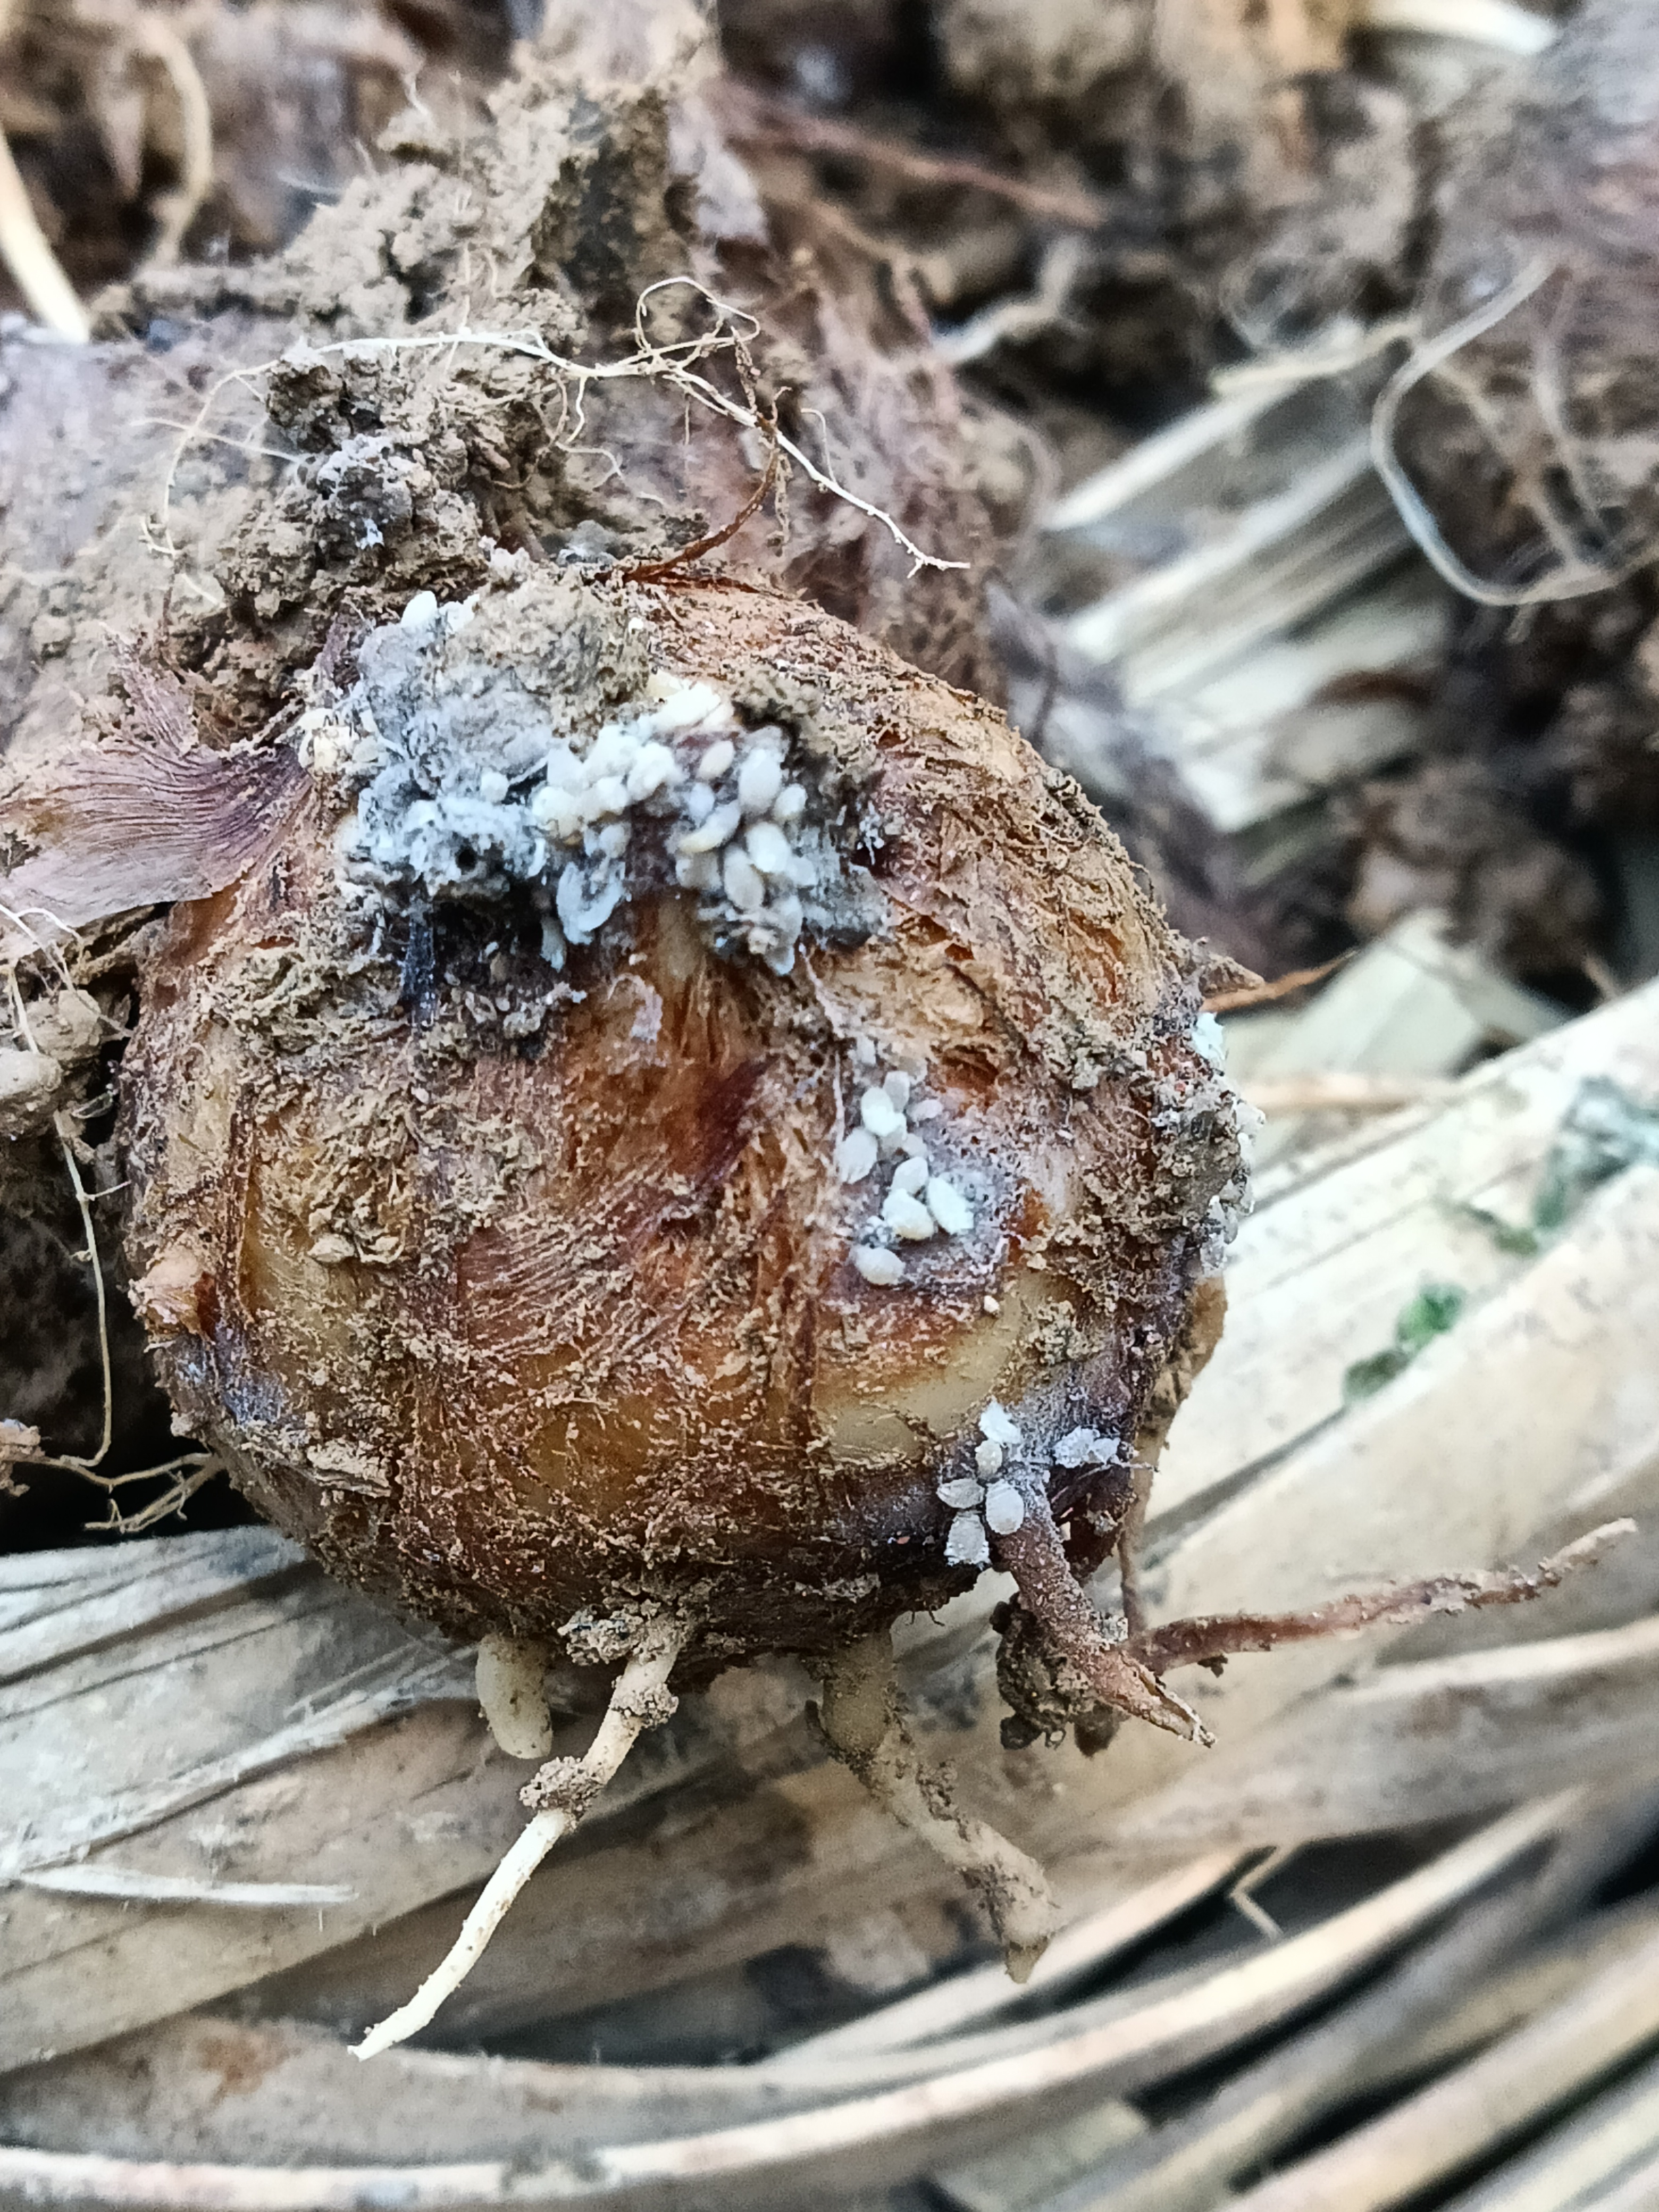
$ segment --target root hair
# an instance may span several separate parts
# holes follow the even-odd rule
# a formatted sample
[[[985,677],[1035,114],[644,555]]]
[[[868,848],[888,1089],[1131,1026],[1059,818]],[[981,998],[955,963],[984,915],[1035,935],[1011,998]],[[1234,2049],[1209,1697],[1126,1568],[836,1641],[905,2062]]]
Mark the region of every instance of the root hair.
[[[724,301],[696,278],[686,275],[659,279],[640,294],[635,305],[633,351],[615,362],[582,363],[554,350],[538,330],[459,329],[394,337],[337,340],[307,349],[312,356],[441,353],[473,347],[514,355],[544,364],[550,372],[559,398],[558,419],[550,434],[562,450],[574,450],[586,427],[585,397],[590,386],[647,380],[663,383],[679,393],[688,406],[718,416],[762,440],[771,449],[779,498],[784,495],[787,467],[797,467],[817,489],[876,523],[910,559],[912,576],[922,569],[964,570],[970,564],[928,552],[910,538],[890,512],[863,498],[783,432],[757,398],[750,346],[762,327],[752,315]],[[278,365],[274,361],[229,372],[209,389],[193,422],[185,428],[169,468],[157,517],[146,533],[157,550],[179,562],[167,527],[173,487],[179,465],[192,444],[214,435],[206,427],[219,397],[234,386],[250,389]],[[647,336],[647,319],[653,296],[676,289],[688,289],[705,301],[714,318],[714,328],[688,338],[661,343]],[[705,369],[718,358],[732,364],[746,397],[738,400],[713,380]]]
[[[1527,498],[1560,563],[1530,583],[1507,585],[1478,576],[1448,544],[1434,515],[1400,459],[1395,439],[1400,410],[1408,395],[1428,377],[1446,374],[1455,356],[1499,325],[1560,272],[1555,261],[1532,259],[1497,294],[1431,338],[1422,340],[1383,388],[1372,411],[1371,445],[1373,462],[1407,529],[1439,575],[1463,595],[1486,606],[1516,609],[1594,595],[1626,580],[1653,559],[1651,543],[1607,561],[1587,559],[1552,507],[1541,483],[1528,486]],[[1575,443],[1566,425],[1555,362],[1557,343],[1553,333],[1534,352],[1533,392],[1553,450],[1586,512],[1581,520],[1595,526],[1595,504],[1589,499]],[[1482,419],[1461,380],[1455,380],[1465,403]],[[1492,425],[1481,422],[1490,438]]]

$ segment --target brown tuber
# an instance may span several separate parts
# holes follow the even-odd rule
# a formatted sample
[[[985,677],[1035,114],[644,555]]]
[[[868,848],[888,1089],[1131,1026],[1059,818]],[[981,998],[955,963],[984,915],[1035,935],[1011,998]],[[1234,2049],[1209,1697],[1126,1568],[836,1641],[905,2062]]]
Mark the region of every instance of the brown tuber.
[[[1042,1869],[955,1803],[949,1778],[918,1752],[895,1684],[886,1631],[1001,1565],[1018,1595],[997,1612],[1011,1745],[1065,1731],[1097,1749],[1125,1714],[1201,1739],[1164,1670],[1445,1606],[1506,1601],[1539,1586],[1516,1576],[1449,1578],[1279,1619],[1230,1618],[1145,1629],[1125,1557],[1126,1625],[1101,1619],[1084,1582],[1133,1531],[1154,1447],[1219,1322],[1216,1269],[1246,1192],[1240,1104],[1221,1079],[1196,955],[1166,929],[1095,811],[995,713],[799,600],[732,582],[552,571],[504,555],[470,601],[441,605],[429,591],[358,641],[356,673],[313,672],[297,734],[307,775],[277,786],[266,849],[228,888],[176,908],[153,960],[122,1086],[132,1292],[180,1419],[268,1515],[346,1577],[480,1644],[479,1692],[504,1749],[544,1759],[540,1674],[550,1656],[616,1679],[588,1753],[546,1760],[522,1794],[532,1820],[422,1990],[361,2046],[365,2056],[425,2026],[550,1845],[580,1820],[637,1737],[723,1666],[768,1651],[799,1655],[823,1685],[817,1723],[832,1753],[973,1886],[1021,1973],[1057,1924]]]
[[[264,1508],[338,1568],[459,1633],[558,1637],[572,1619],[644,1606],[696,1616],[704,1668],[760,1650],[825,1652],[966,1585],[983,1556],[951,1565],[941,1481],[1040,1489],[1098,1559],[1128,1495],[1127,1442],[1242,1189],[1235,1103],[1206,1057],[1194,958],[1152,912],[1099,817],[995,714],[800,604],[749,589],[534,579],[492,585],[465,628],[375,632],[356,692],[309,717],[314,782],[263,860],[233,890],[177,910],[126,1071],[135,1293],[177,1403]],[[1009,1407],[1021,1438],[1005,1450],[975,1426],[991,1400]],[[579,791],[544,781],[550,750],[558,771],[619,760]],[[377,823],[379,859],[361,858],[364,817]],[[502,841],[529,833],[519,878]]]
[[[615,1665],[672,1622],[681,1686],[760,1651],[820,1663],[1031,1552],[1030,1605],[1067,1648],[1087,1642],[1088,1693],[1191,1732],[1187,1710],[1109,1641],[1074,1581],[1109,1553],[1132,1502],[1133,1439],[1244,1193],[1236,1101],[1216,1074],[1194,955],[1164,927],[1096,812],[996,714],[797,600],[727,584],[556,574],[506,559],[465,607],[425,595],[362,641],[356,683],[313,693],[300,737],[312,773],[261,859],[231,888],[173,910],[122,1085],[133,1293],[180,1416],[263,1510],[337,1571],[463,1636],[537,1639],[579,1663]]]

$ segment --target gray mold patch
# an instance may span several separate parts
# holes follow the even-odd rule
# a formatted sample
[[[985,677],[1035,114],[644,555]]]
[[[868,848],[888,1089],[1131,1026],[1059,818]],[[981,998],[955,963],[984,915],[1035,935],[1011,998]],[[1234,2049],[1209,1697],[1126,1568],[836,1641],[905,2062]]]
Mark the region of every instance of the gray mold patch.
[[[866,872],[846,858],[861,826],[844,802],[825,792],[823,768],[797,733],[774,724],[746,728],[730,699],[708,684],[647,671],[636,629],[565,581],[442,607],[429,592],[416,595],[398,623],[372,632],[360,652],[360,682],[327,730],[312,732],[313,759],[349,768],[359,786],[356,810],[341,836],[341,857],[349,875],[386,890],[480,905],[526,890],[541,916],[544,957],[561,968],[569,946],[587,945],[631,896],[672,885],[697,895],[699,921],[720,952],[755,957],[780,975],[790,972],[802,937],[860,940],[881,924],[885,903]]]

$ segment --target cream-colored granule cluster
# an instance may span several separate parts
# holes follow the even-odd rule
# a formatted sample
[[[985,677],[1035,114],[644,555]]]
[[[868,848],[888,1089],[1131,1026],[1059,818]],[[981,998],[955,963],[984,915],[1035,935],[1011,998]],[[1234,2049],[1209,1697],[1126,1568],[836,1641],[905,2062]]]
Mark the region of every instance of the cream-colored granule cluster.
[[[878,1287],[894,1286],[904,1278],[905,1266],[899,1245],[969,1236],[976,1224],[974,1205],[956,1180],[942,1171],[929,1155],[928,1129],[939,1121],[943,1110],[939,1102],[919,1095],[918,1082],[909,1073],[895,1068],[876,1079],[877,1053],[870,1039],[860,1038],[854,1054],[861,1080],[855,1103],[856,1122],[836,1146],[835,1166],[839,1181],[845,1186],[859,1186],[886,1169],[885,1189],[877,1214],[860,1230],[849,1257],[862,1279]]]

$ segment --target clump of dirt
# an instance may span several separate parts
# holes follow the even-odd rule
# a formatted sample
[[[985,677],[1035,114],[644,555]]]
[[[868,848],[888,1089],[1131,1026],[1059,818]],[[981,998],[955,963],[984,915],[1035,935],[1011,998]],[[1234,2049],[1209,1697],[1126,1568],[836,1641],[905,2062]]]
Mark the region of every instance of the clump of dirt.
[[[1304,4],[1255,10],[1236,0],[938,0],[927,9],[726,0],[720,16],[731,64],[767,103],[747,119],[744,145],[805,166],[866,242],[909,269],[933,312],[951,325],[956,359],[979,362],[999,391],[1088,436],[1075,411],[1107,396],[1143,419],[1200,397],[1210,368],[1239,349],[1237,331],[1279,343],[1340,313],[1372,313],[1402,303],[1413,281],[1422,192],[1417,112],[1403,91],[1352,64],[1348,8]]]
[[[1566,981],[1595,951],[1605,918],[1603,899],[1592,872],[1583,860],[1537,825],[1519,793],[1505,792],[1486,762],[1443,756],[1395,783],[1378,782],[1366,788],[1356,810],[1359,855],[1347,916],[1362,938],[1377,936],[1409,913],[1427,908],[1447,914],[1457,938],[1479,945],[1503,968],[1518,975]]]

